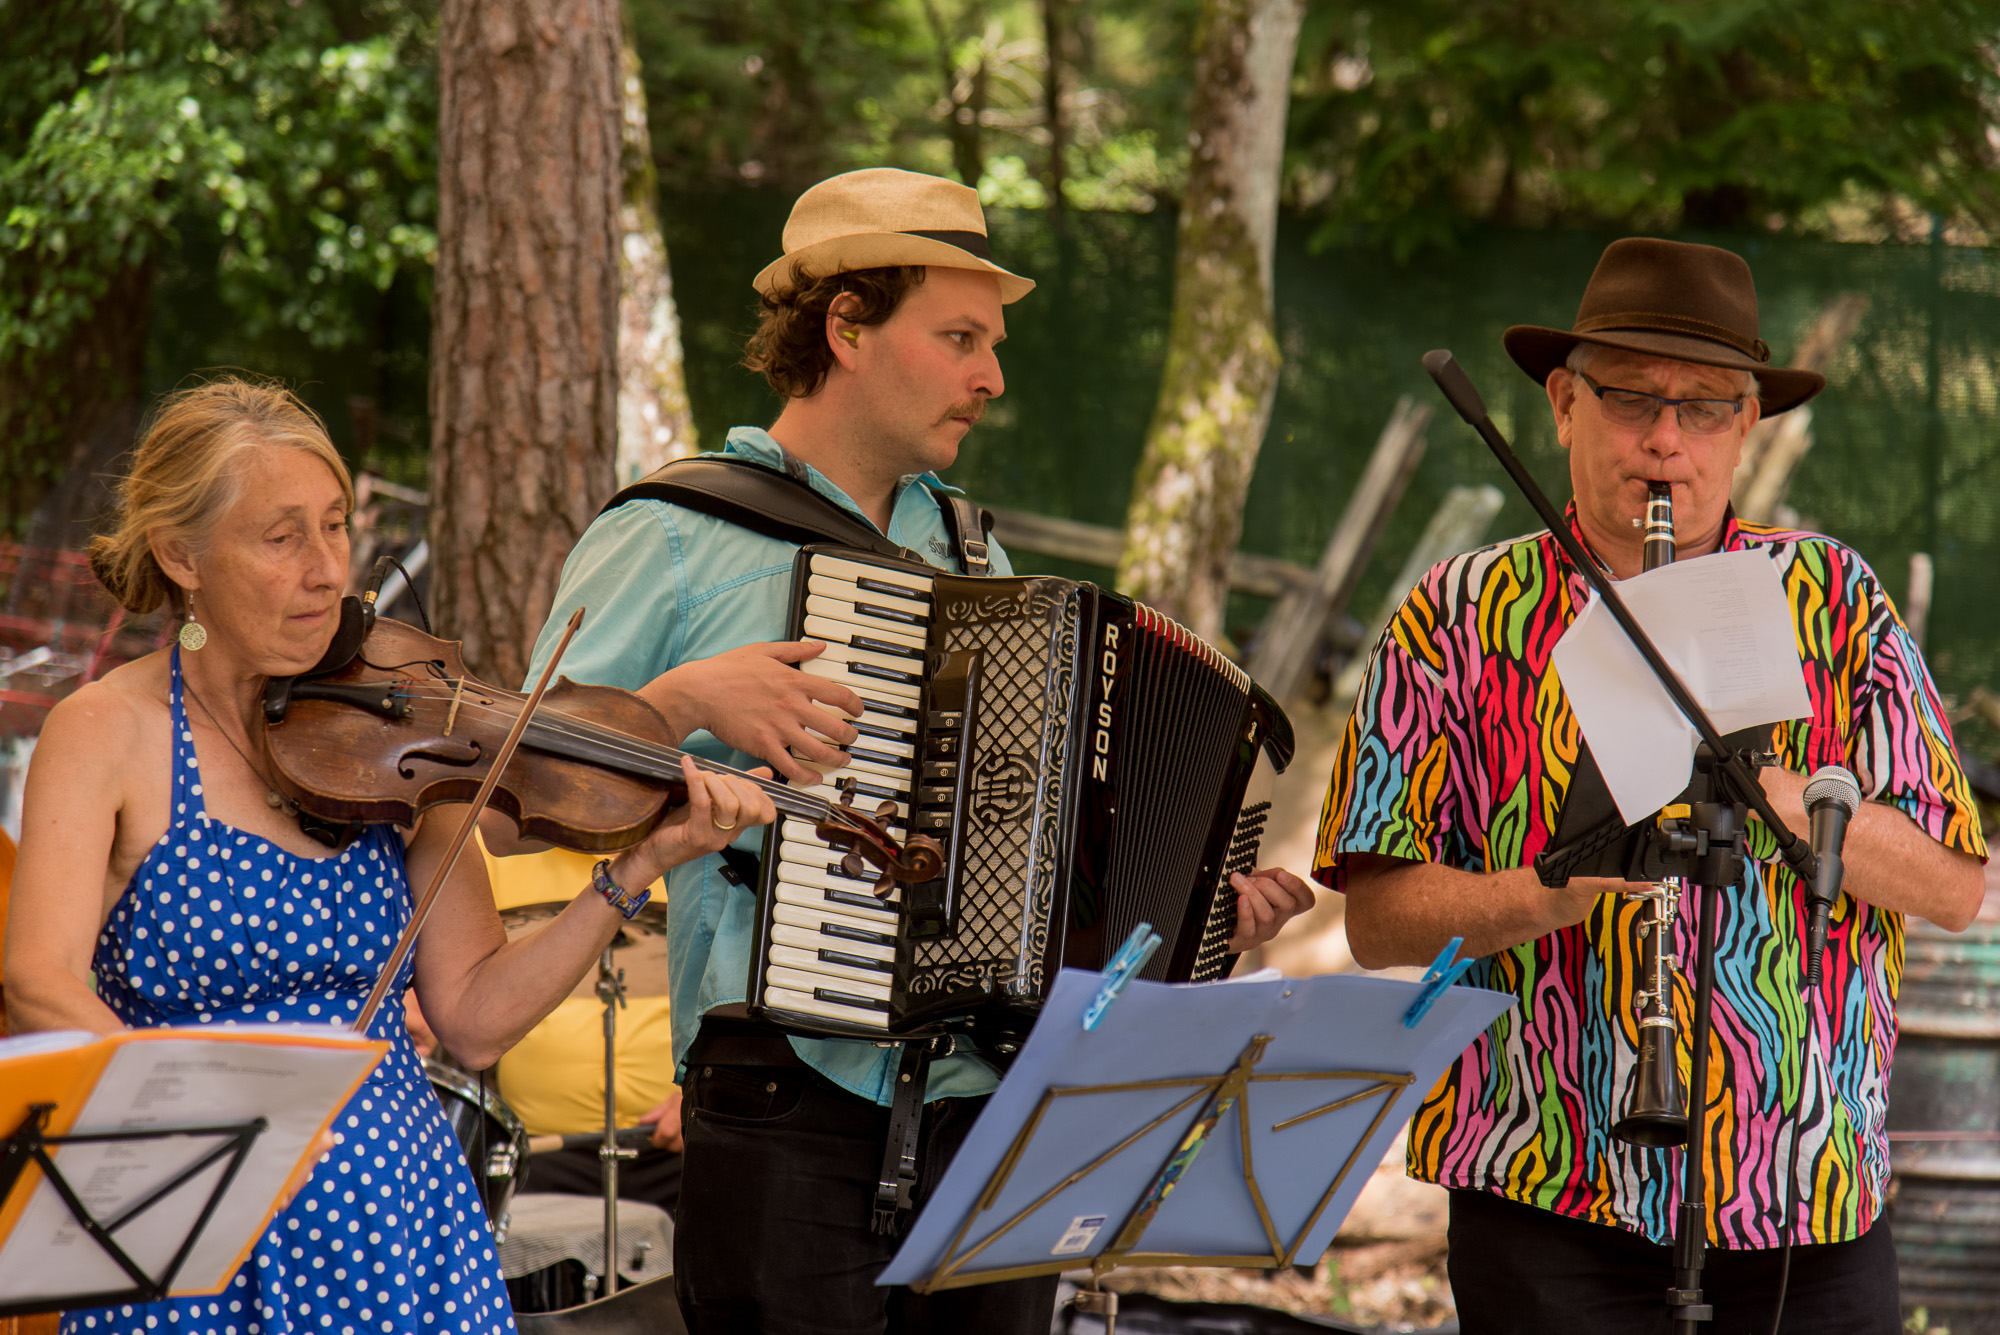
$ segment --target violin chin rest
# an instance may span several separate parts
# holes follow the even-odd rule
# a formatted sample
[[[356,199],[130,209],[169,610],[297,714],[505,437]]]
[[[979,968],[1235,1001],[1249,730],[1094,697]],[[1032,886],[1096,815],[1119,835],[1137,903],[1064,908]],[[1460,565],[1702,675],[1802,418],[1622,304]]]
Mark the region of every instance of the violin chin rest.
[[[350,595],[342,599],[339,626],[326,652],[314,666],[300,675],[309,678],[327,675],[347,666],[358,655],[369,625],[359,596]]]
[[[342,599],[339,625],[327,650],[313,667],[295,676],[269,678],[265,689],[263,707],[267,726],[282,723],[288,714],[294,683],[326,676],[343,669],[356,658],[366,637],[368,622],[359,597],[350,595]],[[342,846],[323,839],[334,847]]]

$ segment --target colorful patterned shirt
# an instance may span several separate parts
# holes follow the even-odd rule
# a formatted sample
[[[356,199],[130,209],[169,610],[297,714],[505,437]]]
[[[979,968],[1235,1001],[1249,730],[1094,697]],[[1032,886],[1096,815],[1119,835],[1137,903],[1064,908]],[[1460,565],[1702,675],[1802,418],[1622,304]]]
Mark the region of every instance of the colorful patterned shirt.
[[[1578,755],[1579,731],[1549,655],[1591,592],[1545,531],[1460,556],[1434,567],[1406,599],[1377,647],[1333,767],[1314,874],[1338,889],[1345,854],[1374,853],[1484,873],[1526,866],[1551,840]],[[1790,1113],[1800,1108],[1799,1198],[1810,1241],[1850,1240],[1873,1224],[1890,1181],[1885,1119],[1903,952],[1902,917],[1843,896],[1833,910],[1824,980],[1807,1013],[1800,1000],[1804,894],[1754,814],[1746,831],[1747,888],[1723,891],[1708,1089],[1713,1130],[1707,1161],[1710,1240],[1727,1247],[1780,1245]],[[1478,1190],[1670,1242],[1682,1152],[1632,1147],[1612,1137],[1635,1059],[1636,900],[1605,895],[1585,921],[1480,960],[1464,981],[1513,994],[1520,1001],[1463,1054],[1425,1099],[1411,1124],[1409,1166],[1413,1177]],[[1813,715],[1773,727],[1773,750],[1797,773],[1835,762],[1855,772],[1867,797],[1897,807],[1944,846],[1985,858],[1978,815],[1928,669],[1874,574],[1856,553],[1823,536],[1737,523],[1726,522],[1723,549],[1767,552],[1783,579]],[[1690,1068],[1691,978],[1682,978],[1674,997],[1683,1082]],[[1674,953],[1695,959],[1695,903],[1682,898]]]

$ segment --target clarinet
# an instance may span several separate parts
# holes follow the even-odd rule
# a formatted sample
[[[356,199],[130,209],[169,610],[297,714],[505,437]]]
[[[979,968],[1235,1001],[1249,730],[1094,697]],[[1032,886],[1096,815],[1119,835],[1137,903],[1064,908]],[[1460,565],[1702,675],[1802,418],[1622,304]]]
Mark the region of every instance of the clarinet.
[[[1643,902],[1642,913],[1635,924],[1641,985],[1634,998],[1638,1013],[1637,1057],[1623,1115],[1613,1128],[1613,1134],[1628,1143],[1655,1148],[1684,1145],[1687,1138],[1687,1101],[1676,1059],[1676,1027],[1672,1012],[1673,988],[1677,962],[1672,952],[1672,935],[1681,889],[1679,878],[1663,878],[1660,882],[1628,891],[1627,896]],[[1671,562],[1675,557],[1673,509],[1670,485],[1651,482],[1642,538],[1642,569],[1651,570]]]

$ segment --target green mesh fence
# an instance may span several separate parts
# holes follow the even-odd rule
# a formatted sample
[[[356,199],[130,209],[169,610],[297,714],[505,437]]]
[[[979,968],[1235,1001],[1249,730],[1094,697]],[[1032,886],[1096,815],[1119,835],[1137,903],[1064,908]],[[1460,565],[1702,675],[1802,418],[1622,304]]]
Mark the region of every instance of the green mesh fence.
[[[1996,354],[2000,354],[2000,252],[1925,246],[1862,246],[1757,237],[1703,236],[1747,255],[1759,280],[1765,339],[1787,360],[1826,302],[1848,290],[1867,296],[1870,310],[1815,406],[1815,444],[1788,496],[1806,523],[1857,546],[1900,599],[1912,551],[1931,551],[1937,566],[1928,654],[1944,691],[1964,699],[1975,685],[2000,686],[2000,621],[1984,605],[2000,560],[2000,432],[1996,432]],[[1439,499],[1458,482],[1492,482],[1508,494],[1494,536],[1530,529],[1531,516],[1476,438],[1438,400],[1417,359],[1430,347],[1453,348],[1547,490],[1560,499],[1568,485],[1541,391],[1507,361],[1498,338],[1509,323],[1566,325],[1608,233],[1510,232],[1477,236],[1464,249],[1398,266],[1377,248],[1307,249],[1308,224],[1284,222],[1275,271],[1285,365],[1275,414],[1248,499],[1243,546],[1306,564],[1315,561],[1398,395],[1409,393],[1438,403],[1426,458],[1357,593],[1356,610],[1372,611]],[[991,503],[1115,526],[1121,523],[1159,378],[1171,297],[1173,220],[1170,215],[1072,214],[1059,232],[1044,213],[997,213],[995,254],[1042,285],[1008,312],[1007,392],[967,442],[952,478]],[[229,325],[213,298],[169,265],[157,303],[148,380],[162,390],[200,366],[235,365],[288,377],[324,412],[344,449],[362,441],[351,395],[376,400],[373,466],[421,486],[429,435],[424,399],[428,330],[424,293],[393,290],[384,300],[378,345],[331,354],[294,339],[249,339]],[[768,423],[778,407],[757,378],[735,365],[755,314],[749,279],[775,253],[790,199],[772,192],[663,198],[696,416],[710,448],[737,422]],[[1244,634],[1265,611],[1258,600],[1235,600],[1230,630]],[[1979,754],[2000,756],[2000,736],[1969,725],[1959,735]],[[1101,579],[1106,573],[1023,553],[1024,566]]]
[[[1906,592],[1910,553],[1929,550],[1937,566],[1928,655],[1944,691],[1963,698],[1976,684],[2000,684],[2000,621],[1985,603],[2000,567],[2000,418],[1995,363],[2000,351],[2000,252],[1928,246],[1860,246],[1766,237],[1690,236],[1744,253],[1759,282],[1764,338],[1787,360],[1827,302],[1850,290],[1868,298],[1868,313],[1814,408],[1814,444],[1787,496],[1806,524],[1859,548],[1898,599]],[[1611,232],[1491,232],[1463,249],[1398,266],[1373,247],[1309,251],[1305,223],[1282,225],[1276,266],[1277,310],[1286,362],[1276,408],[1247,503],[1243,546],[1310,565],[1316,559],[1398,395],[1436,396],[1418,361],[1428,348],[1451,347],[1546,490],[1560,501],[1569,488],[1543,395],[1500,350],[1500,331],[1514,322],[1569,326],[1582,288]],[[995,216],[995,256],[1042,285],[1008,312],[1007,393],[967,442],[952,478],[988,502],[1109,525],[1120,525],[1160,375],[1171,292],[1173,220],[1165,215],[1073,214],[1059,233],[1044,214]],[[753,316],[746,281],[772,252],[789,201],[742,195],[669,206],[676,281],[689,336],[691,391],[708,441],[737,421],[768,422],[776,406],[752,377],[731,365]],[[1439,500],[1458,482],[1492,482],[1508,494],[1494,537],[1534,527],[1531,515],[1474,435],[1439,400],[1426,457],[1357,595],[1356,609],[1373,608]],[[1241,597],[1232,605],[1232,630],[1247,631],[1264,607]],[[1972,748],[1993,755],[2000,740],[1971,725],[1960,730]],[[1060,563],[1025,555],[1023,565],[1054,570]]]

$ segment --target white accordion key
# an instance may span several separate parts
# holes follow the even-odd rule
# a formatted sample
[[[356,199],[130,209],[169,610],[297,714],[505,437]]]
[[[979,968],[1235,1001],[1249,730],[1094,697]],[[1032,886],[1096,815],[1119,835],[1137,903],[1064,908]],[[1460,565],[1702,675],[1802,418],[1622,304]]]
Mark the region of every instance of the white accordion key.
[[[829,661],[826,653],[819,657],[800,664],[799,670],[844,686],[866,697],[880,698],[897,704],[918,705],[921,699],[920,687],[913,681],[890,679],[851,670],[848,664],[839,660]],[[828,654],[835,652],[841,646],[830,646]]]
[[[888,1017],[886,1006],[879,1010],[858,1005],[847,1005],[821,999],[812,993],[774,985],[767,989],[763,1001],[765,1005],[784,1010],[876,1029],[887,1032]],[[829,993],[838,994],[840,989],[828,988]]]
[[[803,624],[804,637],[821,639],[833,644],[851,645],[893,653],[920,661],[926,649],[926,638],[921,628],[909,627],[892,623],[839,620],[829,616],[809,615]]]
[[[810,992],[816,988],[837,986],[839,990],[857,997],[886,1004],[890,1000],[891,988],[885,983],[842,978],[836,984],[831,975],[811,973],[782,966],[772,966],[767,969],[767,978],[772,986],[806,992]]]
[[[889,586],[903,590],[910,596],[929,602],[934,582],[931,576],[914,571],[877,565],[824,554],[816,554],[810,559],[813,576],[823,576],[866,584]]]

